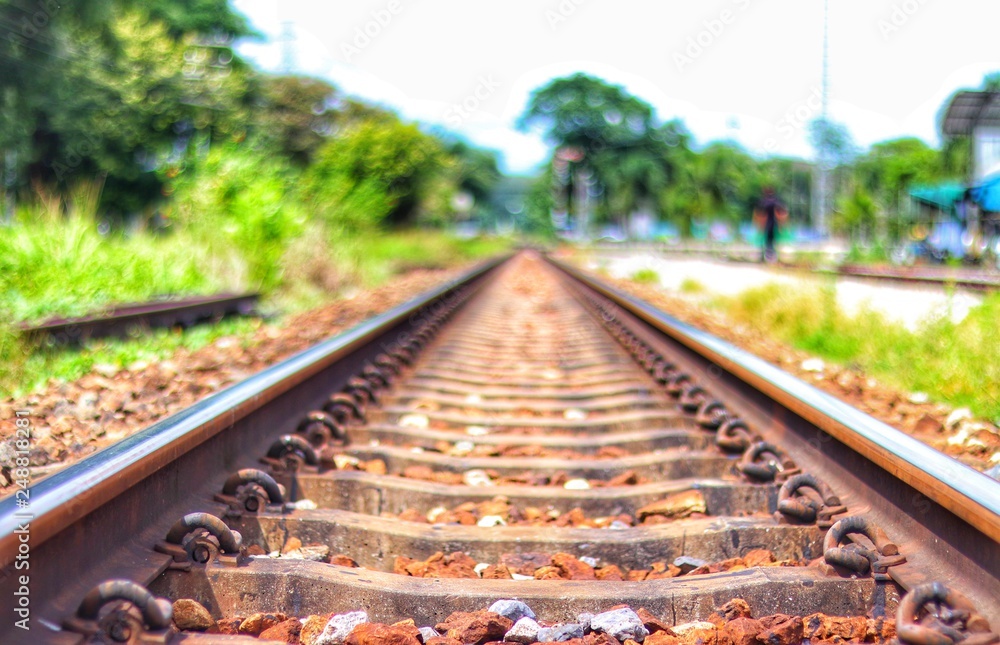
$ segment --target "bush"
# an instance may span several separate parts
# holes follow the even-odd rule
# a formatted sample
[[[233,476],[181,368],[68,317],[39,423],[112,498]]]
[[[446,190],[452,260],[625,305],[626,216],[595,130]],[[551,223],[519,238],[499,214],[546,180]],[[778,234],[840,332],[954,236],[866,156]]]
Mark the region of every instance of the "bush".
[[[644,268],[633,272],[630,278],[634,282],[642,284],[658,284],[660,279],[658,274],[655,270],[648,268]]]

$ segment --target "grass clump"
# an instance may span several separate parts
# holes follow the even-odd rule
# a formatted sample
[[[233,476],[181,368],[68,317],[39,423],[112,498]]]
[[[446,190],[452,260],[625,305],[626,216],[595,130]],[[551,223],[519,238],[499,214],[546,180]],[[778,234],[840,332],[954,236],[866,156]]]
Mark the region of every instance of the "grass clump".
[[[707,289],[702,283],[692,278],[688,277],[683,279],[683,280],[679,286],[679,291],[684,294],[695,295],[706,293]]]
[[[717,298],[712,303],[736,321],[816,355],[838,363],[856,365],[882,380],[904,390],[925,392],[934,399],[951,405],[969,407],[975,414],[992,419],[1000,418],[1000,338],[995,332],[1000,319],[1000,294],[991,295],[980,305],[973,308],[962,322],[953,323],[947,315],[930,316],[912,330],[874,311],[864,309],[851,316],[838,307],[833,285],[791,288],[781,285],[769,284],[732,297]]]
[[[633,282],[650,285],[659,283],[659,275],[655,270],[648,268],[644,268],[633,272],[630,278]]]

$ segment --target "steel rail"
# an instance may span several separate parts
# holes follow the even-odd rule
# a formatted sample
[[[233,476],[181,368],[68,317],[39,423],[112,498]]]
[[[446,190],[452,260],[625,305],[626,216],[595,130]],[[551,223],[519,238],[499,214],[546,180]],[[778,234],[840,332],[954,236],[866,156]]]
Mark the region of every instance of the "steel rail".
[[[982,609],[987,609],[994,621],[1000,618],[1000,483],[870,416],[753,355],[703,331],[686,324],[576,268],[550,258],[551,263],[572,281],[610,300],[617,307],[695,357],[730,395],[739,390],[755,392],[738,396],[748,409],[756,404],[762,434],[775,436],[801,465],[804,461],[825,475],[860,487],[847,493],[860,506],[875,510],[882,520],[895,523],[900,541],[921,556],[888,572],[905,590],[939,576],[965,576]],[[803,421],[836,440],[827,444],[805,440]],[[866,472],[853,476],[851,468]],[[830,463],[840,457],[846,464]]]
[[[735,372],[748,383],[829,433],[837,439],[853,446],[862,454],[908,484],[920,484],[927,488],[927,496],[948,507],[964,520],[1000,543],[1000,483],[985,475],[857,409],[761,359],[710,334],[680,321],[642,301],[560,262],[553,263],[585,284],[623,306],[685,345],[704,355],[726,370]]]
[[[182,299],[118,305],[80,317],[50,319],[36,325],[21,325],[21,332],[34,336],[49,335],[68,343],[77,343],[86,339],[126,335],[134,328],[162,328],[177,325],[189,326],[200,321],[236,314],[245,315],[252,313],[259,298],[257,293],[241,294],[223,294]]]
[[[455,289],[481,277],[506,259],[499,258],[480,265],[454,280],[295,355],[231,387],[210,396],[187,409],[154,424],[143,430],[30,486],[30,518],[12,496],[0,501],[0,568],[9,567],[18,552],[18,539],[14,532],[21,523],[30,522],[31,548],[37,547],[147,477],[168,466],[181,455],[191,451],[243,418],[362,347],[371,343],[387,330],[398,325]]]

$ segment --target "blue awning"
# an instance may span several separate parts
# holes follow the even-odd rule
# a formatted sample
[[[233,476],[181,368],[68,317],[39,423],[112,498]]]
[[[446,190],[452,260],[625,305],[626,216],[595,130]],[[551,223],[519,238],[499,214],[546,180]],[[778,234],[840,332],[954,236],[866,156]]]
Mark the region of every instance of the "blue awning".
[[[908,192],[915,201],[935,207],[943,211],[952,211],[956,203],[961,201],[964,197],[967,188],[962,184],[957,182],[950,182],[933,186],[915,187]]]
[[[984,211],[993,212],[1000,212],[1000,174],[995,174],[984,179],[983,182],[972,189],[971,194],[973,199]]]

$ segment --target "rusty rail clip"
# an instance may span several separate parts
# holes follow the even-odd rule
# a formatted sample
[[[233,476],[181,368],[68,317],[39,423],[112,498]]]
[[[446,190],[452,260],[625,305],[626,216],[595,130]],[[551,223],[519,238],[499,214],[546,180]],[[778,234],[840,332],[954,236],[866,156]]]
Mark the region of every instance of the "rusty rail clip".
[[[296,472],[305,465],[314,467],[319,465],[319,459],[316,451],[311,444],[302,437],[297,435],[284,435],[271,444],[265,457],[261,459],[262,463],[270,466],[274,472]]]
[[[833,524],[831,517],[847,512],[847,509],[825,483],[810,474],[802,473],[789,478],[779,489],[778,514],[788,519],[808,524],[816,523],[820,528],[829,529]],[[815,493],[810,496],[809,491]]]
[[[958,642],[964,645],[990,645],[1000,642],[1000,635],[991,631],[989,623],[977,611],[974,605],[963,595],[942,583],[935,582],[916,586],[902,598],[897,609],[896,627],[898,640],[905,645],[953,645]]]
[[[296,432],[305,436],[314,447],[321,447],[333,440],[343,443],[346,439],[346,433],[342,424],[330,414],[324,411],[312,411],[307,414],[297,427]]]
[[[242,539],[240,533],[229,528],[219,517],[206,513],[191,513],[183,517],[174,524],[167,534],[164,540],[155,545],[154,549],[158,552],[170,555],[180,570],[190,570],[191,563],[204,564],[215,562],[229,566],[237,566],[240,562]]]
[[[899,554],[898,546],[890,540],[882,528],[867,518],[860,516],[851,516],[838,521],[828,531],[824,540],[824,559],[827,564],[841,567],[854,573],[864,575],[871,569],[875,581],[889,581],[888,568],[907,562],[905,556]],[[874,548],[851,540],[851,534],[864,536]]]
[[[744,453],[758,438],[751,434],[749,427],[745,421],[737,417],[733,417],[727,419],[718,429],[716,437],[716,444],[721,450],[731,453]]]
[[[123,579],[116,579],[103,582],[86,594],[74,615],[64,621],[63,626],[66,630],[81,634],[91,639],[100,638],[100,642],[130,643],[134,645],[167,643],[172,633],[172,606],[169,600],[156,597],[143,586],[132,581]],[[102,608],[114,602],[115,607],[101,616]]]
[[[226,514],[233,517],[239,517],[244,512],[255,514],[268,504],[277,505],[282,505],[284,501],[284,492],[281,487],[271,476],[264,472],[256,469],[241,469],[227,478],[221,494],[215,494],[214,499],[229,506],[231,510]]]
[[[740,461],[739,468],[748,478],[764,483],[784,480],[800,471],[793,462],[783,451],[773,444],[761,441],[753,444],[745,451]]]

